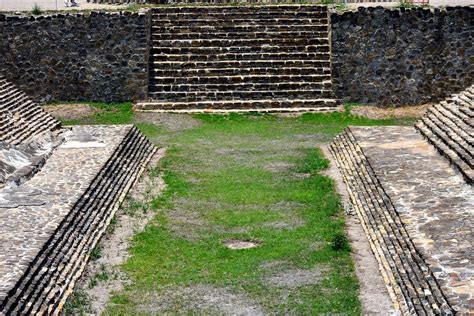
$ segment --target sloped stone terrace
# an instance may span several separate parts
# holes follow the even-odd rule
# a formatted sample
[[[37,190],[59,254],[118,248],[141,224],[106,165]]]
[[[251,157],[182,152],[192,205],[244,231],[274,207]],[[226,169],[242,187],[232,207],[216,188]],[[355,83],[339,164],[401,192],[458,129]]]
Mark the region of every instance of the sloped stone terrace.
[[[0,260],[0,314],[45,314],[58,313],[87,263],[90,252],[102,235],[130,187],[141,173],[146,163],[157,149],[132,126],[78,126],[71,129],[59,129],[60,123],[40,108],[10,84],[3,81],[6,90],[12,92],[1,99],[0,107],[7,137],[8,142],[0,142]],[[20,97],[8,98],[12,94]]]
[[[474,179],[474,87],[472,85],[470,88],[458,94],[452,96],[429,109],[428,113],[415,125],[417,129],[430,143],[434,145],[439,152],[448,159],[451,163],[463,176],[469,184],[472,184]]]
[[[468,224],[473,214],[472,206],[474,202],[472,188],[464,182],[461,176],[455,173],[447,161],[411,127],[355,128],[351,127],[335,139],[331,146],[331,150],[342,173],[355,209],[368,238],[391,296],[402,313],[411,314],[438,314],[473,313],[472,289],[474,285],[474,269],[472,265],[474,259],[472,229]]]

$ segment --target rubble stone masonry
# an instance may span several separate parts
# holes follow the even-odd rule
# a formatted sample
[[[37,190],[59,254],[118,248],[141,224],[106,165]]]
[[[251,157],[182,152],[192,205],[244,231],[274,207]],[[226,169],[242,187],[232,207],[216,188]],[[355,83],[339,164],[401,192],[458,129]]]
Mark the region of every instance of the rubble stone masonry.
[[[88,100],[110,102],[126,101],[145,97],[147,92],[148,76],[148,55],[147,42],[149,26],[147,14],[129,13],[93,13],[69,15],[58,14],[50,16],[26,17],[0,15],[0,72],[17,85],[30,96],[40,101],[59,100]]]
[[[463,90],[472,84],[474,75],[474,7],[455,7],[443,9],[386,9],[378,7],[376,8],[359,8],[356,12],[335,13],[331,14],[332,34],[332,74],[336,96],[346,101],[375,103],[379,105],[409,105],[439,101],[449,95]]]

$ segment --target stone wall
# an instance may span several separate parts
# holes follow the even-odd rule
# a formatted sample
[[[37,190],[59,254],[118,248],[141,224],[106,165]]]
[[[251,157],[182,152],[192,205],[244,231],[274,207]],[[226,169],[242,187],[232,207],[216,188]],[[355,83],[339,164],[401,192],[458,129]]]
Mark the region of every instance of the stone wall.
[[[117,102],[143,98],[147,95],[148,75],[148,58],[149,16],[145,14],[129,13],[92,13],[88,14],[70,15],[59,15],[36,17],[0,16],[0,72],[29,95],[40,101],[59,100],[88,100],[110,102]]]
[[[337,97],[347,101],[375,103],[379,105],[399,105],[425,103],[438,100],[450,94],[459,92],[472,84],[474,73],[474,49],[473,45],[474,21],[474,8],[464,7],[447,8],[446,10],[432,9],[387,9],[379,8],[359,8],[356,12],[331,13],[332,29],[332,62],[334,86]]]

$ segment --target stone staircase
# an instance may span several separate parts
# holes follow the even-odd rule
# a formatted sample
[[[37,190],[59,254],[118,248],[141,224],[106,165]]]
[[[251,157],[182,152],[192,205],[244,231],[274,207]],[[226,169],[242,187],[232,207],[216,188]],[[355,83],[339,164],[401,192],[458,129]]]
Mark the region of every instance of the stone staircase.
[[[452,164],[463,176],[469,184],[473,184],[474,173],[474,85],[470,88],[439,103],[430,108],[427,113],[415,126],[418,131],[427,138],[427,140],[435,146],[439,152],[447,158]]]
[[[369,160],[364,153],[352,131],[349,127],[341,135],[337,136],[330,146],[330,150],[343,177],[352,203],[378,262],[384,281],[397,309],[404,315],[453,315],[454,311],[447,299],[430,268],[410,237],[409,232],[402,221],[396,208],[380,182]]]
[[[38,135],[46,131],[52,131],[60,128],[60,122],[46,112],[11,83],[2,76],[0,76],[0,142],[4,142],[15,145],[20,143],[35,135]]]
[[[267,5],[256,6],[166,7],[152,10],[152,45],[150,53],[149,80],[149,100],[135,104],[138,110],[194,110],[217,109],[221,110],[244,109],[293,109],[298,108],[318,110],[334,110],[339,103],[334,99],[332,88],[328,14],[326,6],[306,5]]]

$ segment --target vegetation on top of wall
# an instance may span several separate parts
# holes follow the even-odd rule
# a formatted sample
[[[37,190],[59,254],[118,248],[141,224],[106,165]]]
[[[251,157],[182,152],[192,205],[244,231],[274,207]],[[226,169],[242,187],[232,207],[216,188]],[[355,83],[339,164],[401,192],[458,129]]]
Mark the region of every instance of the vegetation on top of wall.
[[[410,2],[410,0],[402,0],[397,4],[396,8],[403,8],[407,9],[420,8],[429,8],[430,6],[428,3],[424,4],[418,4]]]
[[[40,6],[39,6],[36,2],[32,8],[31,13],[33,15],[39,15],[43,14],[43,11]]]

